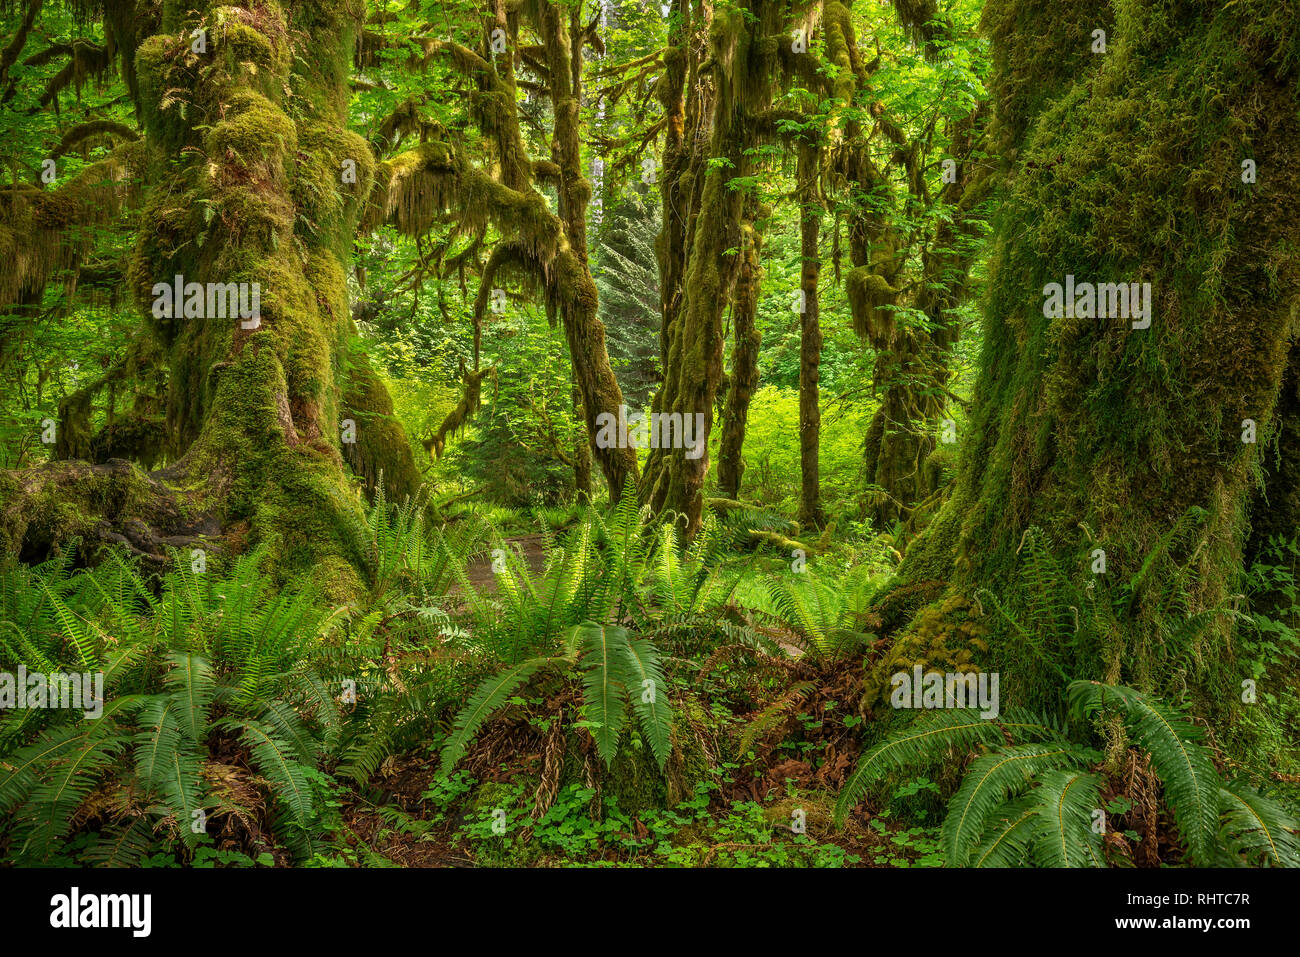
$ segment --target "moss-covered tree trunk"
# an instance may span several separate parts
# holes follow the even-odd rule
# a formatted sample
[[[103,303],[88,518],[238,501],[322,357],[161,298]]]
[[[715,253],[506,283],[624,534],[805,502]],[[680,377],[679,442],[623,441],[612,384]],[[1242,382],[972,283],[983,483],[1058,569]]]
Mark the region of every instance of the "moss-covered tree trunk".
[[[753,162],[749,147],[758,134],[752,119],[770,106],[789,9],[777,5],[747,2],[723,9],[679,1],[670,51],[666,55],[667,84],[662,100],[666,114],[664,232],[658,244],[664,312],[662,340],[665,379],[652,410],[702,422],[697,449],[657,448],[651,451],[641,485],[642,498],[658,513],[672,512],[682,517],[688,536],[699,528],[703,502],[702,491],[709,464],[707,443],[723,371],[722,318],[736,272],[746,194],[732,182],[750,174]],[[706,28],[710,54],[707,85],[700,76],[689,50],[698,51]]]
[[[821,258],[819,245],[822,210],[811,198],[815,195],[820,163],[819,151],[812,144],[800,143],[796,177],[801,194],[799,207],[801,248],[800,303],[799,437],[801,470],[799,519],[800,525],[817,527],[825,523],[820,501],[820,425],[819,386],[821,353],[823,341],[819,316],[819,289]]]
[[[1006,160],[978,380],[955,494],[906,556],[895,596],[935,593],[924,583],[942,579],[991,632],[987,666],[1001,671],[1004,702],[1054,700],[1063,675],[1121,681],[1191,703],[1227,728],[1241,700],[1242,667],[1236,656],[1231,615],[1251,527],[1277,524],[1293,533],[1300,516],[1288,491],[1266,500],[1257,492],[1294,471],[1287,428],[1295,397],[1284,393],[1300,309],[1300,175],[1294,152],[1300,137],[1300,4],[1254,1],[1233,5],[1115,1],[1109,10],[1083,0],[1049,6],[1027,0],[989,0],[984,21],[993,38],[996,152]],[[1084,283],[1150,283],[1149,309],[1124,310],[1116,294],[1104,310],[1090,307]],[[1052,285],[1073,282],[1079,293],[1073,309],[1054,310]],[[930,627],[922,617],[897,643],[903,651]],[[1098,29],[1106,33],[1105,52],[1094,52]]]
[[[731,123],[721,108],[715,90],[685,90],[686,77],[696,75],[697,63],[687,61],[688,51],[708,22],[703,8],[692,12],[691,3],[682,3],[667,64],[669,74],[665,105],[669,118],[665,147],[664,224],[658,247],[661,268],[663,383],[652,403],[654,414],[705,417],[707,437],[715,398],[722,376],[721,305],[729,285],[721,242],[729,221],[738,221],[739,194],[724,197],[725,182],[716,169],[708,171],[704,142],[710,142],[707,131],[712,128],[710,153],[723,149]],[[672,512],[682,516],[688,534],[693,534],[701,518],[703,481],[707,472],[708,452],[693,461],[686,458],[684,447],[652,448],[642,477],[641,498],[658,513]]]
[[[413,492],[417,477],[406,437],[394,418],[388,393],[363,356],[349,347],[354,334],[344,273],[375,165],[366,142],[346,129],[352,56],[358,13],[340,0],[291,6],[271,2],[253,8],[168,1],[153,15],[142,6],[117,32],[143,38],[136,49],[124,49],[145,135],[139,160],[145,192],[140,231],[127,282],[162,349],[169,372],[166,425],[172,461],[160,473],[134,482],[141,497],[175,496],[182,514],[211,516],[225,533],[271,545],[282,569],[313,566],[324,583],[344,594],[358,585],[357,569],[364,564],[359,501],[344,470],[344,459],[371,482],[382,472],[391,495]],[[155,546],[170,539],[167,528],[146,539]]]
[[[142,43],[135,57],[155,192],[129,276],[135,290],[147,304],[156,286],[178,276],[201,285],[239,283],[261,290],[259,317],[155,315],[172,367],[169,425],[188,450],[170,471],[208,481],[203,496],[231,522],[248,522],[256,537],[273,541],[293,561],[354,559],[351,523],[356,507],[342,469],[344,449],[358,471],[375,479],[382,470],[391,493],[410,493],[416,481],[408,443],[392,416],[391,400],[363,356],[347,349],[352,327],[344,276],[357,223],[369,190],[373,160],[365,141],[345,129],[356,16],[344,2],[327,2],[290,8],[273,3],[256,8],[166,3],[159,32]]]
[[[588,262],[586,220],[592,187],[583,174],[579,132],[583,49],[581,8],[550,2],[537,4],[536,23],[542,37],[548,69],[554,120],[552,159],[559,169],[560,214],[569,248],[560,250],[555,266],[559,287],[559,298],[570,354],[592,445],[607,480],[612,500],[617,503],[627,482],[637,483],[636,455],[631,448],[597,445],[597,416],[603,413],[617,415],[624,399],[608,357],[603,324],[598,315],[598,293]]]
[[[576,442],[573,454],[575,490],[577,502],[590,502],[592,495],[592,462],[591,447],[585,432]],[[586,422],[583,412],[581,394],[576,384],[572,391],[573,409],[578,422]]]
[[[719,442],[718,483],[722,494],[732,499],[738,499],[745,466],[743,451],[749,406],[759,381],[758,360],[762,336],[755,325],[761,280],[760,257],[761,238],[755,227],[752,212],[742,225],[740,259],[732,295],[733,344],[730,373]]]
[[[987,164],[973,154],[981,138],[984,111],[981,107],[952,131],[953,174],[936,199],[947,209],[922,254],[921,276],[914,302],[915,309],[924,317],[925,327],[900,325],[891,318],[870,326],[878,352],[874,384],[882,399],[864,442],[867,480],[880,489],[872,510],[877,527],[884,528],[899,520],[918,528],[931,518],[952,461],[944,446],[957,441],[955,420],[949,416],[950,358],[961,329],[950,313],[963,301],[972,265],[980,248],[973,231],[991,180]]]

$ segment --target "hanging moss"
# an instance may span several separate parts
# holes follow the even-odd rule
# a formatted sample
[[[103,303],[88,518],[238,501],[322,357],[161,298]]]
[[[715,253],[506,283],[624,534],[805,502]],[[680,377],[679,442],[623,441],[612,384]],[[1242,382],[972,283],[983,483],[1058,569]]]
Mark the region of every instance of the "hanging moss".
[[[143,145],[132,141],[115,148],[105,159],[92,163],[48,191],[24,185],[0,187],[0,255],[6,266],[0,273],[0,307],[17,301],[21,296],[39,293],[57,272],[72,268],[91,248],[94,235],[90,227],[111,223],[124,209],[140,201],[138,176],[143,172]]]
[[[846,290],[855,331],[864,338],[868,337],[874,340],[889,340],[893,330],[893,310],[883,307],[897,303],[899,291],[891,286],[885,277],[877,273],[873,265],[863,265],[850,270],[846,277]]]
[[[455,217],[460,231],[484,235],[489,222],[503,235],[503,245],[489,260],[492,272],[504,266],[543,288],[547,315],[561,317],[593,455],[598,460],[615,501],[638,468],[634,448],[596,445],[598,416],[617,413],[623,398],[610,364],[598,308],[598,293],[587,261],[586,217],[592,189],[585,177],[578,125],[579,96],[573,79],[568,21],[553,4],[524,4],[502,27],[517,36],[520,18],[528,20],[542,41],[535,54],[545,60],[554,127],[551,139],[552,161],[541,169],[555,183],[559,196],[559,212],[553,212],[545,194],[535,187],[535,166],[525,146],[519,119],[513,58],[506,57],[491,66],[473,51],[449,41],[423,40],[426,56],[441,55],[471,80],[477,93],[470,96],[470,115],[495,149],[489,167],[471,164],[456,145],[435,140],[381,164],[363,226],[368,229],[388,221],[408,235],[420,235],[445,216]],[[476,311],[476,322],[485,302],[481,291]]]
[[[446,416],[437,431],[429,438],[424,441],[426,450],[440,459],[449,436],[461,431],[469,419],[480,407],[482,381],[490,375],[495,376],[495,366],[478,371],[467,371],[464,376],[462,395],[456,406]]]

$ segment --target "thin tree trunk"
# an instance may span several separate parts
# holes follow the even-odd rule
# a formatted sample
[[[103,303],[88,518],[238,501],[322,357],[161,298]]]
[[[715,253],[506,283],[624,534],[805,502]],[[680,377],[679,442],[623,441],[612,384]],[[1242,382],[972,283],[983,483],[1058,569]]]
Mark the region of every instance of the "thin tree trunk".
[[[754,225],[752,211],[743,226],[739,265],[732,297],[733,346],[728,390],[722,422],[719,448],[718,481],[721,493],[732,499],[739,498],[745,465],[743,451],[749,405],[759,383],[758,360],[762,337],[755,324],[761,281],[760,264],[761,238]]]
[[[554,118],[554,133],[551,141],[552,159],[560,169],[559,210],[568,247],[560,250],[553,268],[558,281],[558,299],[592,449],[606,477],[612,501],[618,502],[628,481],[634,485],[638,480],[636,450],[626,447],[599,447],[597,419],[602,413],[617,416],[624,400],[608,357],[604,326],[598,315],[598,291],[589,269],[586,218],[592,186],[583,174],[580,135],[581,69],[583,56],[579,7],[571,10],[556,2],[540,3],[538,28],[544,40]]]
[[[796,177],[800,186],[801,288],[800,346],[799,431],[801,478],[799,521],[803,526],[820,527],[824,522],[820,501],[819,449],[820,443],[819,370],[823,340],[819,320],[819,284],[821,265],[819,242],[822,210],[812,199],[816,192],[819,152],[814,145],[800,143]]]

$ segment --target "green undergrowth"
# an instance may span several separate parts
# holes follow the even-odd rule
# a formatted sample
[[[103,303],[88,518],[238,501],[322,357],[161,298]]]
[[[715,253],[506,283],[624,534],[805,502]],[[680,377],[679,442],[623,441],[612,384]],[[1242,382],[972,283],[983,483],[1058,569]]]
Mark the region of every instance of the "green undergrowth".
[[[364,589],[348,602],[333,600],[312,578],[278,576],[267,544],[236,557],[176,553],[171,570],[151,575],[120,555],[77,569],[75,547],[42,566],[0,565],[0,671],[105,673],[105,714],[93,720],[72,709],[14,710],[0,719],[0,849],[6,859],[33,864],[127,863],[143,866],[379,866],[430,863],[459,855],[480,865],[669,866],[926,866],[955,860],[955,845],[941,846],[943,811],[967,789],[960,769],[1010,745],[986,722],[920,767],[890,763],[878,777],[869,759],[912,726],[889,705],[880,677],[915,664],[961,673],[1005,661],[1004,694],[1025,674],[1059,680],[1074,661],[1072,595],[1043,565],[1035,617],[1018,619],[1024,660],[980,646],[990,623],[1010,614],[992,592],[922,608],[909,632],[887,631],[887,560],[854,564],[834,551],[793,562],[762,531],[763,514],[727,507],[709,515],[689,544],[626,497],[616,509],[563,509],[530,515],[491,514],[527,531],[528,546],[476,509],[445,520],[427,492],[392,503],[381,488],[351,534]],[[1254,732],[1285,750],[1294,716],[1285,701],[1295,642],[1291,605],[1233,608],[1247,670],[1260,690]],[[1197,780],[1201,838],[1187,853],[1261,863],[1270,859],[1249,827],[1212,842],[1208,817],[1266,812],[1271,822],[1286,820],[1287,794],[1249,790],[1263,778],[1243,754],[1213,752],[1216,786],[1210,799]],[[1099,719],[1095,737],[1071,739],[1034,789],[1061,784],[1053,773],[1108,774],[1090,748],[1113,764],[1146,733]],[[1253,570],[1249,593],[1294,594],[1286,545]],[[1115,806],[1137,795],[1111,794],[1098,784],[1097,802]],[[1190,804],[1164,782],[1180,823]],[[1050,722],[1028,747],[1066,734]],[[1288,839],[1269,831],[1283,861]],[[1177,723],[1181,710],[1147,710]],[[1007,696],[1003,715],[1020,714]]]

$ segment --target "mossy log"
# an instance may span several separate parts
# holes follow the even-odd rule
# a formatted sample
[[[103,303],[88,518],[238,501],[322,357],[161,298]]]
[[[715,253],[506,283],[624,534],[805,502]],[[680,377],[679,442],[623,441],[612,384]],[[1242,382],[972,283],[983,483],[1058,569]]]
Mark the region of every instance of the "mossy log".
[[[171,563],[170,549],[221,547],[222,527],[217,515],[198,506],[195,497],[169,484],[164,474],[148,474],[126,460],[116,459],[97,465],[80,462],[54,462],[34,469],[0,472],[0,551],[33,563],[74,548],[80,561],[94,561],[103,546],[120,546],[158,572]]]

